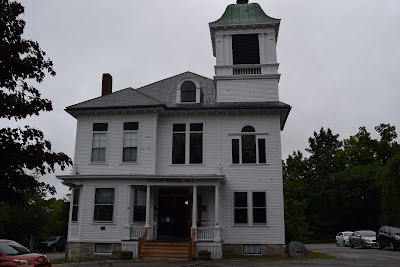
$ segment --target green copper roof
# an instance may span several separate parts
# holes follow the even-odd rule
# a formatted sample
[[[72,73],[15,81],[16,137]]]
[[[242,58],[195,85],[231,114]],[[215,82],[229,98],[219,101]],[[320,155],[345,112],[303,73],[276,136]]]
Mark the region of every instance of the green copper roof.
[[[267,22],[272,22],[279,23],[280,20],[272,18],[266,15],[258,3],[251,3],[249,4],[232,4],[227,7],[222,17],[218,20],[209,24],[214,25],[238,24],[248,23]]]

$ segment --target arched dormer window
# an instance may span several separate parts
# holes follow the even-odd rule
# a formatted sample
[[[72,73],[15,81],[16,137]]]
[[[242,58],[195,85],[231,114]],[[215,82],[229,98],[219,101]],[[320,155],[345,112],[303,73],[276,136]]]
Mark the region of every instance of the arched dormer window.
[[[239,132],[240,138],[232,138],[232,163],[235,164],[258,163],[266,163],[266,150],[265,133],[257,133],[254,127],[249,125],[245,125],[242,129],[240,133]]]
[[[193,80],[183,80],[177,87],[177,103],[199,103],[200,101],[200,85],[197,81]]]

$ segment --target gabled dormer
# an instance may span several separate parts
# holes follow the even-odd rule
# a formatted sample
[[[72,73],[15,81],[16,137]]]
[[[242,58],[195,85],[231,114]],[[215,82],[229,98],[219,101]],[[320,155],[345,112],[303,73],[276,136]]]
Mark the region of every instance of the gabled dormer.
[[[247,102],[276,101],[279,99],[278,94],[278,83],[279,79],[277,58],[276,53],[276,42],[278,35],[280,20],[270,17],[264,13],[259,4],[255,3],[250,3],[246,0],[238,0],[236,4],[229,5],[220,19],[209,24],[213,48],[213,53],[216,58],[215,75],[218,102]]]

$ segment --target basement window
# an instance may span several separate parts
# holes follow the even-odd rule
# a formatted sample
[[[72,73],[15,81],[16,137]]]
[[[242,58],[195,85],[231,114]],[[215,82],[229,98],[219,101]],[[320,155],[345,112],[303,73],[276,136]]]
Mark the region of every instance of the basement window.
[[[112,252],[112,244],[102,243],[96,243],[95,246],[95,253],[106,253],[111,254]]]
[[[232,41],[233,63],[234,65],[245,64],[260,64],[259,40],[257,34],[239,34],[237,35],[232,35]]]
[[[243,245],[243,254],[246,255],[261,255],[261,245]]]

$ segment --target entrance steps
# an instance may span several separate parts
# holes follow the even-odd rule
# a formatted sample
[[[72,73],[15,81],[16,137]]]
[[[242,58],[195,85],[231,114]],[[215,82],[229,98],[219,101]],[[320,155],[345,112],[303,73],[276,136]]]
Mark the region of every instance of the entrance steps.
[[[188,242],[175,242],[153,241],[144,241],[140,253],[139,259],[147,261],[165,261],[163,260],[170,261],[193,261],[193,255],[191,255],[193,250],[190,249],[191,242],[187,241]]]

